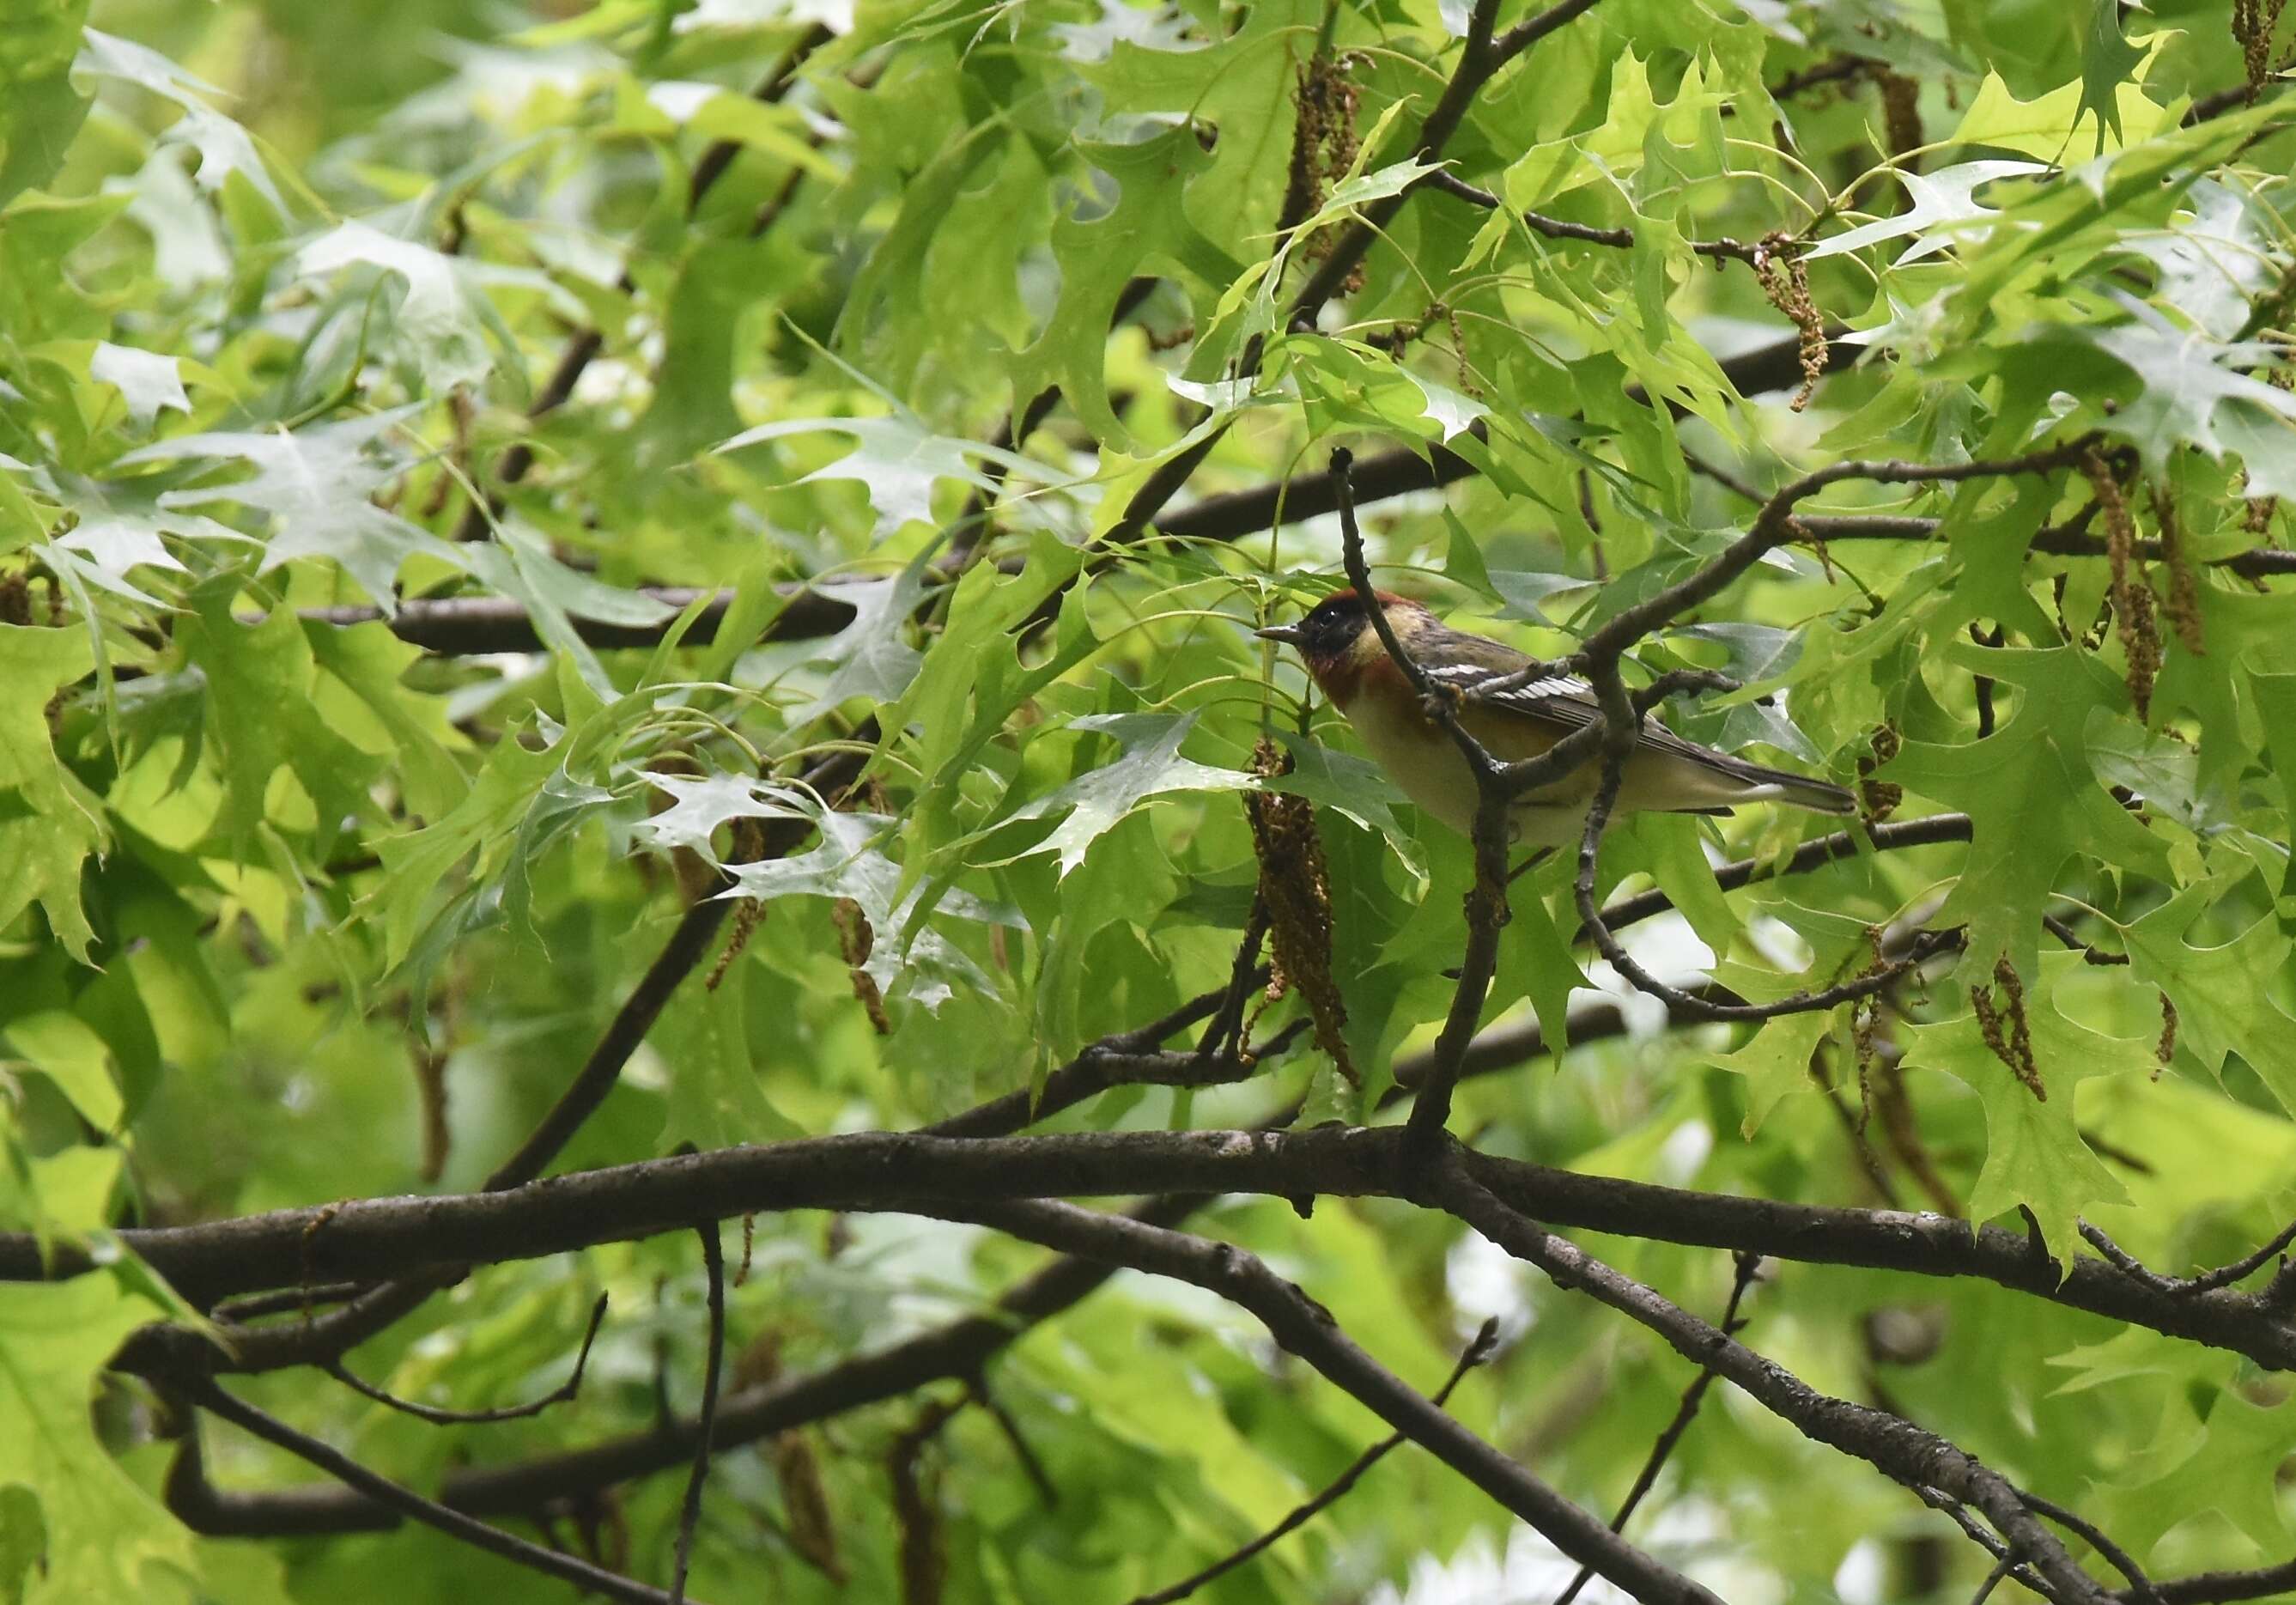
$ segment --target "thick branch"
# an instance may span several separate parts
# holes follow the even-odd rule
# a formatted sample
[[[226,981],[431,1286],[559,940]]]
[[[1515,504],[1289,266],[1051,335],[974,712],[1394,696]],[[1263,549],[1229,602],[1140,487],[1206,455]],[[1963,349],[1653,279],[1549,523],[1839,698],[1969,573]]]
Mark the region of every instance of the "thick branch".
[[[1527,1522],[1563,1552],[1643,1601],[1714,1601],[1710,1593],[1653,1560],[1547,1486],[1388,1371],[1350,1340],[1322,1306],[1251,1255],[1227,1244],[1061,1204],[1037,1202],[962,1214],[1068,1253],[1192,1283],[1234,1302],[1261,1321],[1282,1346]]]
[[[522,1259],[682,1228],[699,1219],[801,1208],[929,1211],[937,1205],[1158,1191],[1362,1196],[1390,1192],[1406,1134],[1396,1128],[1329,1128],[1303,1132],[1085,1133],[1035,1137],[957,1140],[878,1133],[826,1137],[648,1161],[554,1179],[508,1192],[380,1200],[265,1214],[199,1226],[121,1232],[121,1246],[146,1258],[174,1284],[213,1292],[295,1283],[311,1259],[397,1274],[437,1265]],[[1814,1207],[1647,1185],[1479,1157],[1468,1162],[1476,1183],[1543,1219],[1625,1235],[1804,1260],[1985,1279],[2103,1315],[2242,1353],[2268,1369],[2296,1369],[2296,1328],[2265,1298],[2230,1289],[2167,1296],[2144,1287],[2099,1259],[2077,1258],[2070,1273],[2034,1251],[2023,1234],[1927,1215]],[[47,1262],[29,1236],[0,1237],[0,1280],[45,1281],[90,1269],[83,1253],[59,1246]],[[122,1360],[166,1365],[166,1353],[139,1352],[135,1339]]]
[[[2080,1568],[2005,1479],[1956,1445],[1885,1412],[1821,1394],[1780,1366],[1510,1208],[1474,1182],[1464,1165],[1455,1164],[1439,1180],[1435,1198],[1489,1241],[1547,1273],[1558,1285],[1584,1293],[1649,1329],[1693,1362],[1710,1368],[1809,1437],[1860,1459],[1910,1487],[1939,1489],[1981,1511],[2021,1558],[2030,1563],[2064,1601],[2109,1605],[2111,1595]]]

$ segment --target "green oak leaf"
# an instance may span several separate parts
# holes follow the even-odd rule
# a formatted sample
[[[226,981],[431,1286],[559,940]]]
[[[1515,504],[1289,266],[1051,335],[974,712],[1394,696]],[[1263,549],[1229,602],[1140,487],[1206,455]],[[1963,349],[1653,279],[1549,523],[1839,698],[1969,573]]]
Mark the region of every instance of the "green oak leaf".
[[[46,183],[62,165],[67,149],[78,131],[91,102],[70,83],[88,8],[87,0],[53,0],[12,10],[5,29],[0,29],[0,206],[22,191]]]
[[[558,741],[530,748],[513,737],[496,741],[460,803],[449,813],[421,828],[383,839],[376,848],[387,872],[376,897],[383,930],[385,967],[396,969],[414,953],[418,938],[444,914],[434,894],[444,878],[460,863],[471,859],[471,880],[484,886],[501,875],[520,822],[562,760],[567,743],[562,732]],[[475,896],[465,888],[457,899]]]
[[[219,757],[226,784],[224,828],[234,842],[247,842],[265,822],[271,778],[283,767],[289,769],[318,812],[314,832],[322,844],[332,841],[348,818],[373,806],[365,790],[387,760],[354,744],[337,730],[310,698],[319,668],[300,622],[291,609],[277,608],[252,626],[233,616],[229,594],[214,589],[196,599],[195,610],[178,621],[178,636],[188,658],[207,677],[206,746]]]
[[[2129,44],[2121,31],[2119,0],[2088,0],[2089,12],[2082,40],[2079,116],[2094,112],[2098,119],[2095,150],[2100,154],[2105,150],[2107,134],[2124,137],[2121,89],[2132,78],[2146,53]],[[2132,131],[2140,138],[2149,135],[2152,127]]]
[[[2296,1446],[2296,1402],[2259,1406],[2226,1385],[2216,1390],[2204,1423],[2195,1422],[2182,1399],[2171,1406],[2171,1416],[2182,1418],[2181,1429],[2164,1424],[2160,1450],[2139,1462],[2139,1474],[2129,1481],[2110,1485],[2106,1509],[2100,1514],[2118,1540],[2142,1560],[2170,1528],[2204,1511],[2216,1510],[2263,1551],[2275,1554],[2286,1549],[2290,1535],[2277,1493],[2277,1470]]]
[[[900,822],[873,814],[832,811],[801,793],[795,798],[798,811],[813,818],[821,839],[810,851],[798,856],[726,866],[737,883],[724,897],[765,899],[791,895],[849,899],[857,905],[876,937],[863,968],[888,999],[907,998],[936,1009],[959,986],[994,996],[996,983],[945,936],[911,918],[920,893],[904,886],[901,867],[883,851],[883,845],[900,837]],[[1013,924],[1016,916],[967,892],[939,887],[933,911],[980,923]]]
[[[2124,941],[2136,977],[2161,988],[2177,1004],[2178,1041],[2211,1070],[2219,1072],[2228,1053],[2239,1052],[2287,1110],[2296,1115],[2296,1022],[2272,1000],[2271,992],[2286,968],[2292,940],[2276,917],[2267,914],[2229,942],[2209,947],[2191,946],[2185,938],[2225,888],[2218,882],[2203,882],[2186,890],[2123,929]]]
[[[644,777],[650,784],[675,798],[671,807],[652,815],[636,828],[637,835],[664,848],[685,848],[717,864],[721,861],[712,843],[713,833],[721,825],[738,818],[785,818],[803,816],[797,805],[799,795],[791,790],[745,774],[718,773],[701,776],[649,772]]]
[[[782,420],[749,428],[714,446],[720,454],[788,436],[828,431],[849,435],[856,438],[857,449],[798,479],[797,484],[840,479],[862,483],[877,514],[877,534],[882,539],[909,523],[932,521],[931,496],[935,485],[952,479],[989,494],[1000,489],[1000,480],[978,464],[993,462],[1009,477],[1041,485],[1057,482],[1045,464],[993,446],[936,433],[914,414],[897,404],[888,415]]]
[[[204,97],[223,93],[152,49],[131,40],[92,29],[86,30],[74,72],[129,83],[176,104],[181,115],[167,130],[166,139],[191,146],[200,156],[196,176],[200,188],[222,195],[233,176],[267,203],[273,212],[283,216],[289,210],[246,127],[209,106]]]
[[[127,1475],[100,1442],[91,1407],[107,1362],[128,1333],[167,1313],[125,1290],[114,1275],[96,1272],[58,1283],[14,1286],[0,1305],[0,1437],[10,1447],[0,1486],[29,1486],[37,1497],[45,1542],[40,1563],[30,1574],[26,1602],[124,1601],[144,1597],[155,1566],[189,1572],[192,1561],[191,1534]]]
[[[2053,951],[2025,971],[2027,1014],[2035,1062],[2046,1095],[2038,1097],[1987,1044],[1974,1012],[1945,1021],[1909,1026],[1905,1032],[1906,1066],[1940,1070],[1970,1085],[1983,1105],[1987,1135],[1985,1159],[1968,1203],[1972,1219],[1985,1219],[2022,1208],[2030,1208],[2051,1255],[2068,1266],[2079,1246],[2077,1216],[2093,1203],[2128,1203],[2128,1190],[2087,1146],[2076,1123],[2079,1085],[2095,1077],[2151,1075],[2156,1066],[2151,1037],[2117,1037],[2077,1023],[2061,1009],[2056,995],[2069,977],[2085,972],[2081,955]]]
[[[2018,688],[2018,705],[2009,722],[1984,741],[1956,745],[1909,741],[1879,775],[1972,815],[1972,842],[1960,877],[1933,923],[1967,922],[1969,938],[1961,972],[1964,979],[1981,979],[2005,952],[2021,975],[2035,973],[2041,916],[2063,864],[2079,855],[2125,869],[2166,872],[2166,848],[2116,802],[2093,774],[2083,735],[2092,709],[2120,710],[2126,692],[2094,656],[2077,649],[1982,649],[1957,643],[1946,655],[1956,665]]]
[[[1107,714],[1085,716],[1072,721],[1070,728],[1111,736],[1122,750],[1114,761],[1087,772],[1050,795],[1025,805],[1011,816],[1015,819],[1035,819],[1065,814],[1058,826],[1031,851],[1057,853],[1063,878],[1081,863],[1092,841],[1135,810],[1172,793],[1244,790],[1257,784],[1250,774],[1206,766],[1179,756],[1178,749],[1195,725],[1196,715]]]
[[[2296,674],[2267,674],[2251,668],[2245,675],[2266,731],[2266,754],[2268,772],[2274,775],[2284,799],[2285,818],[2296,819]],[[2296,859],[2290,860],[2277,893],[2280,912],[2284,917],[2296,913]]]
[[[53,744],[45,709],[53,692],[78,682],[93,667],[93,646],[86,630],[0,625],[0,684],[9,689],[0,699],[0,929],[36,902],[41,905],[53,935],[85,962],[94,934],[81,906],[82,864],[90,854],[103,851],[109,842],[103,804],[59,761]]]
[[[1290,731],[1272,730],[1273,736],[1292,758],[1291,770],[1263,782],[1267,790],[1305,797],[1322,807],[1332,808],[1364,828],[1380,832],[1414,880],[1423,888],[1428,879],[1426,855],[1416,836],[1397,817],[1393,807],[1406,799],[1385,773],[1367,759],[1328,747]]]
[[[1978,187],[2004,179],[2031,176],[2048,170],[2036,162],[1989,159],[1963,163],[1926,175],[1905,169],[1893,170],[1907,192],[1908,204],[1895,215],[1826,238],[1805,254],[1804,260],[1816,260],[1889,241],[1912,237],[1912,242],[1894,260],[1899,267],[1930,256],[1973,233],[1981,233],[2002,211],[1974,201]]]
[[[1112,204],[1088,218],[1074,211],[1055,220],[1052,231],[1053,250],[1061,269],[1061,298],[1041,333],[1010,359],[1013,392],[1021,405],[1049,387],[1059,386],[1069,406],[1096,438],[1116,448],[1128,447],[1131,438],[1109,403],[1105,371],[1107,338],[1117,301],[1133,276],[1170,268],[1214,291],[1234,283],[1244,268],[1189,221],[1184,198],[1190,181],[1213,165],[1193,128],[1183,125],[1134,145],[1078,143],[1079,155],[1111,179],[1119,190]]]
[[[0,1043],[17,1061],[46,1076],[95,1131],[112,1133],[125,1107],[112,1052],[92,1026],[64,1010],[50,1009],[16,1016],[0,1023]]]
[[[1790,1093],[1818,1090],[1811,1074],[1812,1057],[1828,1036],[1834,1020],[1833,1011],[1814,1011],[1779,1017],[1764,1022],[1744,1044],[1727,1053],[1710,1053],[1703,1061],[1744,1077],[1747,1082],[1742,1134],[1751,1140],[1776,1105]]]
[[[327,276],[351,264],[365,264],[398,278],[405,287],[395,311],[394,328],[411,349],[428,388],[438,396],[483,381],[493,367],[474,289],[465,283],[467,269],[454,258],[417,242],[394,237],[353,219],[304,246],[295,259],[298,273],[315,277]]]
[[[39,465],[31,470],[31,484],[72,516],[71,527],[48,542],[45,556],[93,585],[133,602],[161,605],[128,579],[129,571],[142,566],[181,573],[185,566],[163,543],[162,537],[243,543],[252,538],[207,517],[167,506],[162,491],[143,478],[102,481],[57,467]]]
[[[437,558],[457,569],[465,567],[463,553],[371,500],[406,466],[394,434],[416,411],[406,407],[288,431],[197,433],[158,441],[121,456],[122,465],[193,457],[247,463],[255,469],[252,478],[166,492],[158,501],[164,511],[234,502],[266,513],[273,527],[260,569],[265,573],[299,557],[323,557],[338,564],[388,616],[396,610],[394,582],[403,563],[417,554]]]
[[[1326,15],[1318,0],[1268,0],[1242,12],[1232,30],[1222,27],[1208,44],[1154,37],[1139,25],[1157,13],[1121,4],[1103,6],[1104,18],[1123,22],[1118,35],[1079,73],[1103,97],[1104,116],[1186,119],[1217,133],[1217,160],[1188,179],[1182,201],[1187,221],[1229,254],[1258,254],[1275,226],[1283,200],[1297,120],[1294,101],[1300,63],[1310,52],[1306,37]],[[1347,29],[1355,19],[1342,7],[1335,26]]]
[[[2106,427],[2136,445],[2150,470],[2164,473],[2174,447],[2189,444],[2218,461],[2227,449],[2239,449],[2255,475],[2271,474],[2269,464],[2296,446],[2296,397],[2250,376],[2247,371],[2276,361],[2270,347],[2253,341],[2218,341],[2177,327],[2148,304],[2120,297],[2135,321],[2107,328],[2085,329],[2054,338],[2090,343],[2137,378],[2137,393],[2114,414]],[[2277,448],[2258,453],[2251,443],[2261,441]],[[2237,422],[2240,433],[2227,434]]]

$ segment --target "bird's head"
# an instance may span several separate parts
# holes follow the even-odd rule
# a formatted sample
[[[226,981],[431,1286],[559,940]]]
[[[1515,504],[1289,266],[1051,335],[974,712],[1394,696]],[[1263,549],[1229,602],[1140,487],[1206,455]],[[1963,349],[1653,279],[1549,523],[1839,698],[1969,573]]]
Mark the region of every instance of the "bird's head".
[[[1309,672],[1328,697],[1344,707],[1362,688],[1366,676],[1386,673],[1400,677],[1372,624],[1370,610],[1360,593],[1349,588],[1328,595],[1295,624],[1266,627],[1256,632],[1260,637],[1291,644],[1298,650]],[[1390,592],[1374,591],[1372,599],[1385,611],[1390,626],[1407,649],[1421,629],[1434,623],[1432,616],[1422,604]]]

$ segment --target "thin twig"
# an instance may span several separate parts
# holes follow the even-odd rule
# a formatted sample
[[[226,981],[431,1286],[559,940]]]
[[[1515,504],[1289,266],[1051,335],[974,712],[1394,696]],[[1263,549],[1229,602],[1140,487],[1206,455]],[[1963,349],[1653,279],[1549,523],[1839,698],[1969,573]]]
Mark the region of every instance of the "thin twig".
[[[2047,1585],[2017,1558],[2013,1549],[1970,1512],[1964,1503],[1929,1486],[1916,1486],[1912,1490],[1927,1506],[1948,1516],[1971,1541],[2009,1568],[2006,1575],[2044,1599],[2053,1597]]]
[[[2017,1565],[2014,1549],[2005,1549],[2004,1553],[1996,1561],[1972,1597],[1970,1605],[1984,1605],[1996,1591],[2000,1582],[2009,1576]]]
[[[2292,1221],[2263,1245],[2243,1258],[2188,1278],[2170,1277],[2152,1270],[2113,1241],[2103,1230],[2084,1220],[2078,1223],[2080,1234],[2116,1269],[2153,1291],[2185,1298],[2231,1286],[2271,1262],[2296,1241],[2296,1221]]]
[[[386,1478],[320,1440],[302,1433],[222,1389],[210,1377],[184,1380],[180,1388],[190,1402],[324,1470],[377,1503],[504,1559],[629,1605],[678,1605],[669,1594],[571,1556],[537,1545],[422,1495]]]
[[[1636,1508],[1655,1485],[1659,1475],[1694,1419],[1717,1373],[1710,1365],[1702,1367],[1685,1391],[1675,1415],[1657,1438],[1648,1457],[1611,1523],[1613,1532],[1621,1532]],[[1745,1325],[1739,1308],[1760,1264],[1759,1256],[1741,1252],[1736,1256],[1734,1281],[1718,1328],[1725,1336],[1733,1336]],[[1593,1571],[1583,1567],[1556,1600],[1554,1605],[1571,1605],[1593,1577]]]
[[[2132,962],[2127,954],[2115,954],[2097,947],[2081,938],[2069,923],[2058,915],[2045,913],[2042,917],[2042,924],[2068,948],[2081,954],[2086,962],[2097,966],[2127,966]]]
[[[1534,232],[1549,238],[1630,250],[1636,242],[1636,232],[1630,227],[1590,225],[1525,209],[1513,214]],[[1447,169],[1438,169],[1421,182],[1425,185],[1488,210],[1508,210],[1499,196],[1456,176]],[[1687,242],[1694,254],[1713,258],[1753,262],[1762,245],[1726,238]]]
[[[365,1397],[435,1425],[488,1424],[535,1416],[554,1404],[573,1400],[578,1395],[586,1363],[608,1307],[609,1296],[602,1292],[594,1303],[572,1371],[565,1381],[547,1394],[528,1404],[480,1411],[456,1411],[427,1405],[403,1399],[356,1376],[338,1359],[331,1359],[322,1367],[329,1375]]]
[[[703,1489],[707,1478],[716,1424],[725,1347],[725,1274],[719,1223],[713,1219],[699,1227],[707,1290],[708,1334],[703,1387],[692,1468],[681,1505],[670,1595],[673,1605],[684,1600],[693,1544],[699,1520]]]
[[[978,1379],[970,1389],[972,1400],[987,1412],[998,1428],[1046,1509],[1056,1509],[1060,1503],[1059,1488],[1008,1407]]]
[[[2085,1518],[2066,1508],[2021,1488],[2018,1493],[2030,1510],[2079,1536],[2128,1581],[2130,1597],[2143,1605],[2162,1605],[2158,1591],[2135,1559],[2122,1547]]]
[[[1172,1605],[1259,1554],[1346,1495],[1374,1464],[1404,1442],[1406,1435],[1398,1430],[1368,1447],[1324,1489],[1285,1516],[1266,1532],[1191,1576],[1156,1593],[1136,1596],[1130,1605]],[[1468,1372],[1483,1362],[1496,1343],[1498,1327],[1496,1316],[1485,1322],[1441,1387],[1431,1396],[1431,1404],[1440,1408]]]

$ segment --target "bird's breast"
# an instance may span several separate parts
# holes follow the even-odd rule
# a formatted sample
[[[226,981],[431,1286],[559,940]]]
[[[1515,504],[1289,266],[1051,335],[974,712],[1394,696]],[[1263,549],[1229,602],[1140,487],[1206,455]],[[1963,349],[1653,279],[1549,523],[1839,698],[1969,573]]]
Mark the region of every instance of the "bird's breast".
[[[1364,696],[1341,706],[1367,751],[1407,797],[1443,823],[1464,833],[1471,832],[1479,798],[1473,772],[1448,732],[1422,711],[1415,698],[1406,696]],[[1532,722],[1517,717],[1489,717],[1472,708],[1463,711],[1467,727],[1494,757],[1513,763],[1537,757],[1553,744],[1555,735]],[[1572,791],[1584,769],[1526,802],[1550,802],[1559,790]]]

